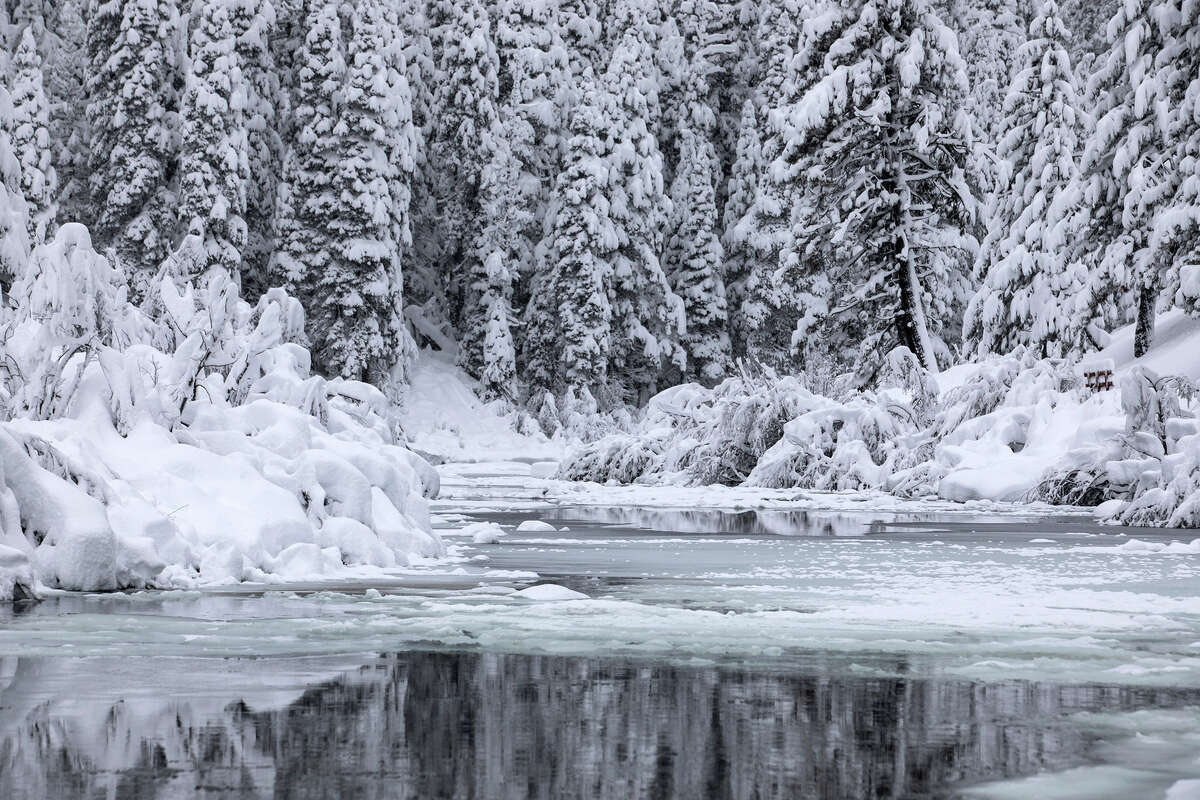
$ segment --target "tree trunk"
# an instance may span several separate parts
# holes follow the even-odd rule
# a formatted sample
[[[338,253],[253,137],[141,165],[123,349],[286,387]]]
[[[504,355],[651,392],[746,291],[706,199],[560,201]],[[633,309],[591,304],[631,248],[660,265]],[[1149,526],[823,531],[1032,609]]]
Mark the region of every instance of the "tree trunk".
[[[897,333],[900,344],[906,347],[916,355],[922,366],[929,370],[936,370],[936,362],[932,349],[916,271],[906,244],[902,236],[898,235],[894,238],[895,258],[899,291],[899,310],[896,317]]]
[[[1134,344],[1134,357],[1144,356],[1153,342],[1155,319],[1156,304],[1158,293],[1157,283],[1141,286],[1139,295]]]

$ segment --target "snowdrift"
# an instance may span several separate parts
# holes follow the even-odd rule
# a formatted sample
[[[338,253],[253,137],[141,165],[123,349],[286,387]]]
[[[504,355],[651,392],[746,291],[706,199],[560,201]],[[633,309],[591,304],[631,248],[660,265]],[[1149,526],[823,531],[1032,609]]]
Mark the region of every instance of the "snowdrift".
[[[876,389],[829,397],[811,392],[798,378],[741,375],[709,389],[691,383],[656,395],[635,432],[607,437],[574,450],[560,467],[559,478],[603,482],[690,485],[719,484],[831,490],[874,489],[910,497],[938,497],[949,500],[1042,501],[1059,504],[1100,506],[1101,517],[1128,524],[1200,527],[1200,436],[1197,432],[1195,387],[1184,377],[1161,378],[1139,363],[1123,372],[1118,391],[1094,392],[1084,386],[1077,367],[1060,361],[1039,359],[1023,351],[929,376],[906,349],[890,353]]]
[[[298,303],[276,288],[252,306],[242,300],[228,274],[213,270],[192,282],[170,272],[180,259],[169,261],[140,307],[129,303],[123,273],[94,251],[83,225],[63,225],[54,241],[34,251],[0,318],[0,410],[0,600],[21,597],[43,586],[84,591],[162,587],[335,575],[356,567],[387,568],[443,553],[443,544],[430,527],[426,500],[438,491],[437,475],[427,463],[401,445],[385,395],[368,384],[313,376],[303,336],[303,315]]]

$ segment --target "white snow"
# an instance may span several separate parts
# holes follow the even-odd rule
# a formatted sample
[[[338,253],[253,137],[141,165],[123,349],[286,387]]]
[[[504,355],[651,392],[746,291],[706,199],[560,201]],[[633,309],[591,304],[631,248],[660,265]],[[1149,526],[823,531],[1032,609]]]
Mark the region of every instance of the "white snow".
[[[535,585],[515,592],[511,596],[539,602],[546,602],[588,599],[587,595],[556,584],[546,583]]]
[[[542,520],[531,519],[522,521],[515,530],[524,532],[531,531],[556,531],[555,526]]]
[[[413,367],[410,385],[405,394],[400,415],[400,421],[409,444],[412,448],[437,460],[464,462],[515,459],[544,461],[560,457],[564,446],[561,442],[546,439],[531,420],[525,435],[517,431],[515,413],[496,403],[484,404],[475,394],[473,381],[454,365],[452,356],[424,349]]]
[[[1118,373],[1122,373],[1137,365],[1145,366],[1160,375],[1181,375],[1194,380],[1200,380],[1200,317],[1188,315],[1181,309],[1172,309],[1156,317],[1153,345],[1142,358],[1134,358],[1134,325],[1130,324],[1114,332],[1108,345],[1093,357],[1083,358],[1083,364],[1107,361],[1113,362]]]
[[[17,583],[30,589],[25,557],[36,581],[52,588],[89,591],[326,577],[361,568],[393,569],[445,551],[429,524],[427,498],[437,493],[438,475],[417,455],[393,442],[386,397],[369,384],[312,375],[308,351],[298,343],[304,318],[297,302],[279,290],[270,290],[254,308],[239,299],[230,278],[218,270],[182,287],[166,274],[153,289],[158,319],[128,303],[122,276],[92,248],[87,229],[69,223],[31,256],[32,267],[13,287],[14,304],[1,315],[5,355],[14,369],[1,397],[8,421],[0,424],[0,545],[6,548],[0,575],[0,595],[11,596]],[[209,361],[226,365],[222,371],[204,368]]]

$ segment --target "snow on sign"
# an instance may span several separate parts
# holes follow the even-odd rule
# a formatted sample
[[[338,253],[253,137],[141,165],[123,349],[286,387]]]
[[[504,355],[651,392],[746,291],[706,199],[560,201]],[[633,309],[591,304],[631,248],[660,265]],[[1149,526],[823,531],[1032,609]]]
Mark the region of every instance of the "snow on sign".
[[[1114,386],[1113,376],[1115,371],[1112,361],[1106,361],[1084,365],[1082,373],[1086,387],[1095,392],[1111,390]]]

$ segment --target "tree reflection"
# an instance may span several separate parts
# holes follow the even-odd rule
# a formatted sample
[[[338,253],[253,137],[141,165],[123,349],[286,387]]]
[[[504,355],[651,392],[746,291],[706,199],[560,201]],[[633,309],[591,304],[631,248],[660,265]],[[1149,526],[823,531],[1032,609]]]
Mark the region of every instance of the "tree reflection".
[[[1200,693],[1158,689],[854,677],[670,666],[620,660],[463,653],[410,653],[394,656],[311,688],[281,709],[255,710],[253,697],[206,710],[196,699],[162,700],[152,707],[114,703],[102,720],[79,720],[66,697],[24,709],[19,702],[22,682],[36,678],[36,664],[22,658],[0,696],[0,798],[113,797],[129,800],[184,797],[371,798],[758,798],[894,798],[927,796],[959,782],[1024,774],[1077,762],[1088,743],[1063,717],[1071,712],[1196,704]]]

